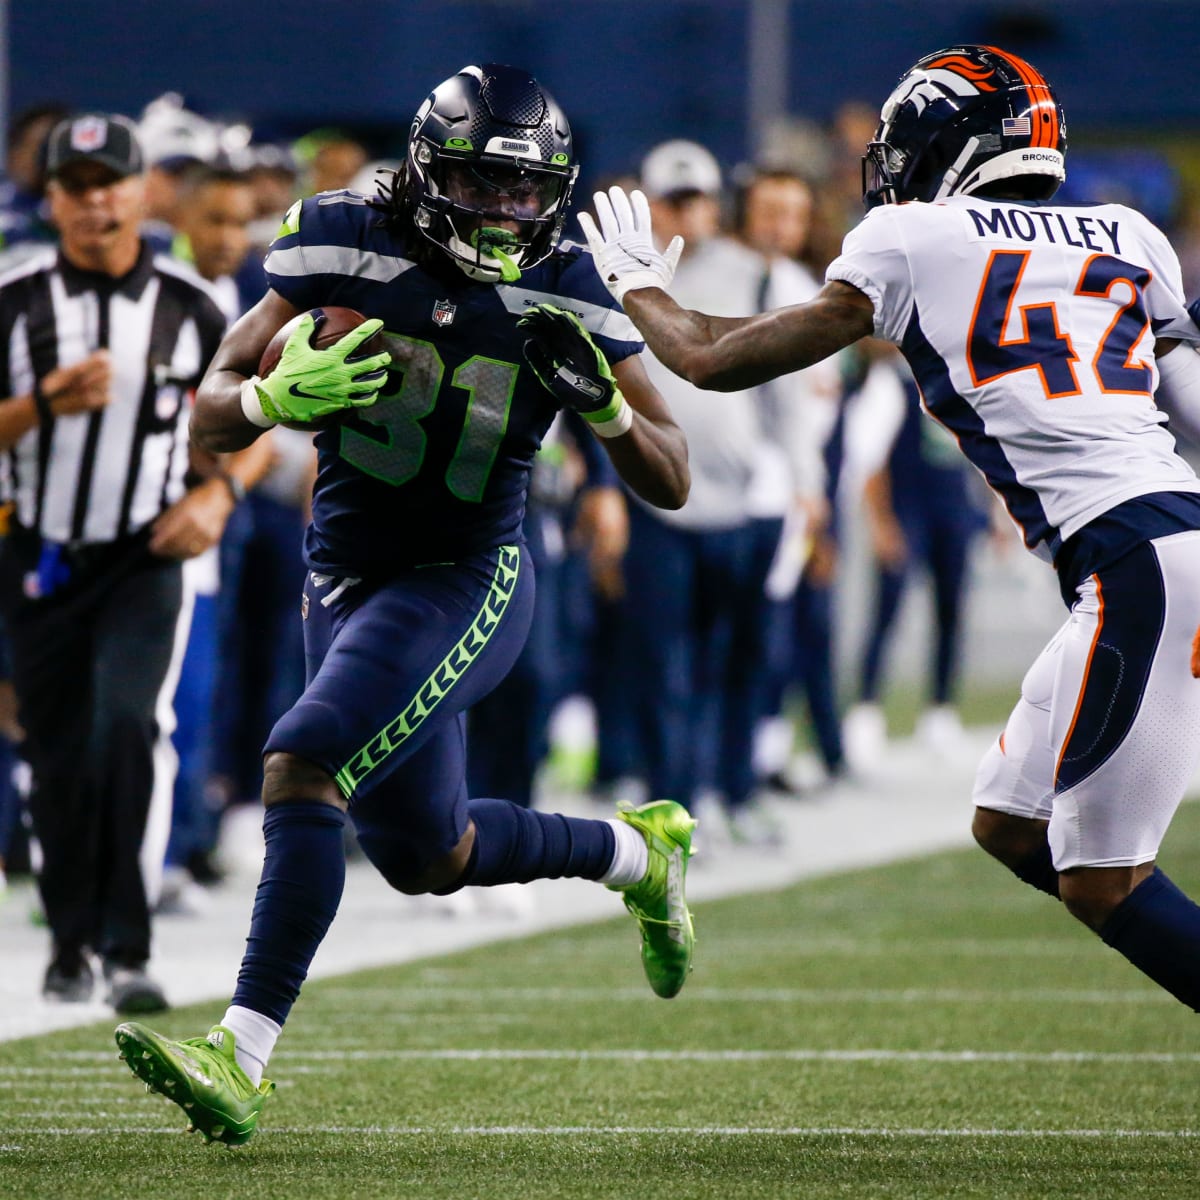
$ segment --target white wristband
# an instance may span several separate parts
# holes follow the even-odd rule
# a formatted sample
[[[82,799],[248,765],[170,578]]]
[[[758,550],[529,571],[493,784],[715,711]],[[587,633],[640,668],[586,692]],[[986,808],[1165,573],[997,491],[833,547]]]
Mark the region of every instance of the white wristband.
[[[274,427],[276,423],[264,413],[256,385],[261,381],[257,375],[245,380],[241,386],[240,393],[241,406],[243,414],[250,423],[260,428],[266,429]]]
[[[623,435],[629,431],[633,422],[634,410],[622,395],[615,415],[604,421],[588,421],[589,428],[598,436],[604,438],[614,438]]]

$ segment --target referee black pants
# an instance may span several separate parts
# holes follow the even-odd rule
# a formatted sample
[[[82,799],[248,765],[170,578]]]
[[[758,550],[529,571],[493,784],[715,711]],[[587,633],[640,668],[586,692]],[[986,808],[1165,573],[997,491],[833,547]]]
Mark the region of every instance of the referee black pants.
[[[139,858],[155,781],[155,747],[159,734],[156,712],[172,659],[183,596],[181,565],[150,556],[142,538],[90,551],[71,567],[73,576],[48,598],[28,598],[41,544],[21,534],[6,541],[0,559],[0,599],[10,624],[14,681],[33,779],[30,810],[44,859],[37,881],[57,953],[92,948],[112,966],[141,966],[151,954],[149,906]]]

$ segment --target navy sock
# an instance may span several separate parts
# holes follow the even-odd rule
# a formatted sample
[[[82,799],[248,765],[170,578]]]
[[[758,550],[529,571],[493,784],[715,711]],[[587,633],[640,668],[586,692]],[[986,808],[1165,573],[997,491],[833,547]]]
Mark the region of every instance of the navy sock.
[[[232,1002],[259,1012],[282,1025],[298,995],[312,959],[336,913],[345,883],[344,812],[330,804],[309,801],[269,805],[264,815],[265,859],[256,895],[249,935]]]
[[[1011,868],[1013,872],[1019,879],[1057,899],[1061,899],[1059,887],[1059,876],[1053,865],[1049,844],[1045,843],[1034,852]]]
[[[1111,914],[1099,932],[1099,936],[1145,974],[1189,1007],[1200,1012],[1200,907],[1179,890],[1163,872],[1156,868],[1152,874],[1141,882]]]
[[[575,877],[598,879],[611,865],[615,851],[615,834],[606,821],[574,818],[523,808],[504,800],[483,798],[469,801],[468,810],[476,829],[476,837],[470,861],[460,883],[479,886],[528,881],[541,878]]]

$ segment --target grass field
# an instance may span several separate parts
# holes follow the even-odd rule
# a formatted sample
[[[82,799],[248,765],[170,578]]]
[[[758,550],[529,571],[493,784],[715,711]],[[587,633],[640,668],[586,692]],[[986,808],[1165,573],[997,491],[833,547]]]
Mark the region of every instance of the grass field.
[[[699,911],[696,973],[676,1002],[658,1001],[641,985],[632,927],[622,920],[310,985],[270,1068],[279,1085],[252,1145],[232,1151],[183,1135],[180,1110],[146,1094],[116,1057],[109,1024],[0,1045],[0,1196],[19,1199],[111,1197],[265,1200],[322,1197],[517,1198],[984,1197],[1193,1198],[1200,1196],[1199,1067],[1196,1016],[1161,993],[1045,898],[1018,884],[977,852],[965,851],[808,882],[787,891],[704,904]],[[1181,809],[1161,861],[1182,885],[1200,894],[1200,804]],[[157,1026],[176,1037],[202,1033],[215,1014],[209,1006],[172,1011]]]

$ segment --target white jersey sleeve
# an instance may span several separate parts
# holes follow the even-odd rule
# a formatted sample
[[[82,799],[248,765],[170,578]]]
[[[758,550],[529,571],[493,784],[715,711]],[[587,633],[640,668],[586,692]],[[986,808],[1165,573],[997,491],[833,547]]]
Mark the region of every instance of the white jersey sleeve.
[[[1069,206],[963,197],[936,204],[913,203],[876,208],[850,234],[825,276],[857,287],[872,301],[876,334],[900,347],[914,372],[927,411],[946,426],[1022,527],[1027,545],[1052,558],[1063,541],[1095,517],[1124,501],[1157,491],[1200,492],[1200,481],[1177,452],[1153,397],[1160,378],[1154,351],[1157,337],[1200,341],[1200,332],[1185,309],[1178,260],[1165,236],[1141,214],[1121,205]]]

